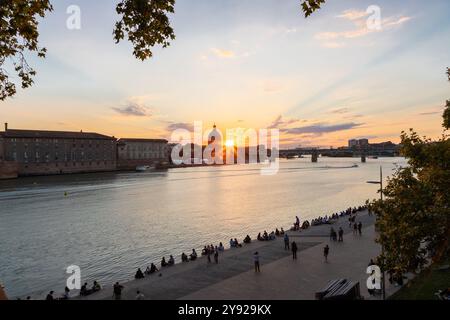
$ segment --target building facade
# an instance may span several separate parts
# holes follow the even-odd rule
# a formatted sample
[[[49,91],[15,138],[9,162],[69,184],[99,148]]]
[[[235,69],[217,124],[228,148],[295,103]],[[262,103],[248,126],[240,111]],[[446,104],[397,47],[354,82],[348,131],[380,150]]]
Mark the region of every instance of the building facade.
[[[5,131],[0,133],[0,161],[17,166],[18,176],[42,175],[110,171],[116,170],[116,138],[94,133],[59,131],[25,130],[8,129],[5,123]]]
[[[139,166],[154,166],[160,164],[169,162],[168,151],[168,141],[163,139],[138,139],[124,138],[117,141],[117,157],[118,161],[117,165],[118,169],[125,170],[132,170]]]

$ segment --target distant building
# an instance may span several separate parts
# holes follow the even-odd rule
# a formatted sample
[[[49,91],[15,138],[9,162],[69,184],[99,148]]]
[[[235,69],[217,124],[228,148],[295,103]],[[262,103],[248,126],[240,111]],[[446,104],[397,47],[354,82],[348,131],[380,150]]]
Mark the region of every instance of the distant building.
[[[367,147],[369,144],[369,140],[367,139],[352,139],[348,141],[348,147],[351,148],[360,148]]]
[[[117,141],[117,154],[118,161],[117,165],[118,169],[126,170],[129,169],[134,169],[138,166],[146,166],[144,165],[153,166],[162,163],[169,163],[168,152],[168,141],[163,139],[139,139],[123,138]]]
[[[359,139],[358,141],[358,145],[361,146],[365,146],[369,145],[369,140],[367,139]]]
[[[95,133],[60,131],[24,130],[9,129],[5,123],[5,131],[0,133],[0,160],[9,167],[16,166],[18,176],[37,175],[45,175],[71,173],[93,172],[106,171],[112,171],[116,169],[116,138]],[[8,177],[10,173],[0,170],[0,176]]]
[[[351,148],[358,146],[358,140],[354,139],[352,139],[348,141],[348,147]]]

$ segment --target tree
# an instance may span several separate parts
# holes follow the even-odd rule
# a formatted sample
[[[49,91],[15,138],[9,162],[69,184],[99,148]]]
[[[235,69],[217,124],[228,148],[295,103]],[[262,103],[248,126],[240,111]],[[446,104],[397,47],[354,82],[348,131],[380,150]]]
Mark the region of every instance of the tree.
[[[35,52],[40,57],[45,57],[46,48],[38,48],[38,17],[44,17],[47,11],[51,11],[52,7],[49,0],[2,0],[0,3],[0,101],[16,93],[16,85],[10,77],[10,73],[6,69],[5,64],[9,59],[10,67],[16,72],[20,79],[22,88],[26,88],[32,85],[33,81],[32,78],[36,72],[28,64],[24,55]]]
[[[443,124],[444,128],[449,129],[450,127],[450,100],[447,100],[446,103],[446,109],[444,110],[443,119],[444,119]],[[449,80],[450,82],[450,68],[447,68],[448,81]]]
[[[26,54],[36,53],[38,57],[45,58],[46,48],[38,48],[38,18],[44,18],[47,13],[53,10],[50,0],[0,0],[0,101],[12,96],[17,92],[16,86],[6,65],[8,61],[11,67],[20,79],[22,88],[27,88],[33,84],[33,77],[37,72],[30,67],[26,60]],[[174,13],[175,0],[121,0],[116,6],[116,11],[120,18],[116,23],[113,32],[113,37],[117,44],[126,37],[133,44],[133,54],[137,59],[144,60],[153,56],[152,49],[158,44],[165,48],[170,45],[170,41],[175,39],[175,33],[170,24],[169,15]],[[325,0],[301,0],[301,6],[306,18],[321,7]]]
[[[449,253],[450,217],[450,141],[446,132],[448,124],[449,100],[444,115],[444,131],[441,138],[436,141],[420,136],[412,129],[407,133],[402,131],[401,140],[401,152],[408,160],[408,167],[398,169],[394,175],[388,181],[387,187],[382,191],[386,198],[384,201],[377,200],[370,202],[370,208],[377,216],[376,226],[379,233],[378,241],[384,248],[383,254],[379,258],[385,270],[392,270],[399,274],[410,271],[414,272],[430,259],[434,262],[439,261]]]

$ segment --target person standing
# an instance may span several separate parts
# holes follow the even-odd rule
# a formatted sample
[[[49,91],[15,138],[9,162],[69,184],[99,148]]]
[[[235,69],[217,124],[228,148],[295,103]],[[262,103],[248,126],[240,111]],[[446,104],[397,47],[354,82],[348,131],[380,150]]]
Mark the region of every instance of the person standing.
[[[353,226],[353,232],[356,236],[358,228],[358,224],[355,222]]]
[[[113,287],[113,296],[115,299],[116,300],[121,300],[121,294],[124,287],[118,283],[117,281]]]
[[[330,241],[333,241],[334,239],[334,235],[335,231],[333,227],[331,227],[330,230]]]
[[[342,228],[343,227],[340,227],[338,232],[339,238],[338,242],[339,240],[339,242],[343,242],[343,236],[344,232]]]
[[[362,224],[360,221],[358,224],[358,230],[360,237],[362,234]]]
[[[260,272],[260,257],[258,252],[255,252],[253,257],[255,269],[255,272]]]
[[[295,241],[293,241],[291,247],[292,248],[293,260],[297,260],[297,249],[298,251],[297,245]]]
[[[218,263],[218,258],[219,256],[218,249],[216,249],[214,255],[214,260],[217,265]]]
[[[325,261],[326,262],[328,262],[329,248],[329,247],[330,246],[326,245],[323,250]]]
[[[284,236],[285,250],[289,250],[290,249],[289,246],[289,240],[290,242],[289,237],[286,232]]]

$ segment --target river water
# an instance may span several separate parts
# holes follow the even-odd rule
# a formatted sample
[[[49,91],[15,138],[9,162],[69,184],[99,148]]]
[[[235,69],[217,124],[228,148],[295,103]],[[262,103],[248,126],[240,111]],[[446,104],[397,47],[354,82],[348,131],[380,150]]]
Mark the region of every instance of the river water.
[[[395,167],[406,165],[404,158],[391,158],[369,159],[364,165],[356,158],[320,158],[318,163],[311,163],[309,158],[281,161],[278,174],[271,176],[260,175],[259,165],[245,165],[172,169],[166,172],[124,173],[111,173],[25,178],[0,182],[0,279],[11,298],[31,294],[41,296],[50,290],[62,292],[67,279],[66,268],[72,264],[81,267],[82,282],[99,280],[102,285],[131,279],[137,267],[145,268],[151,262],[159,262],[162,256],[173,254],[178,262],[182,251],[189,253],[193,248],[200,249],[204,244],[223,242],[226,248],[231,237],[241,239],[248,234],[253,238],[261,231],[290,226],[298,214],[302,221],[364,203],[366,199],[377,198],[378,185],[366,184],[367,180],[378,180],[380,164],[386,176],[392,174]]]

